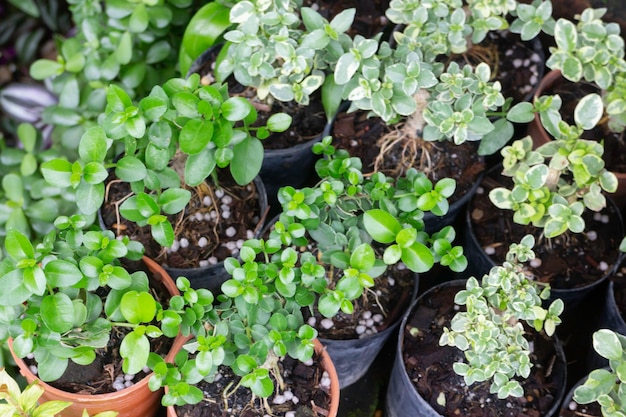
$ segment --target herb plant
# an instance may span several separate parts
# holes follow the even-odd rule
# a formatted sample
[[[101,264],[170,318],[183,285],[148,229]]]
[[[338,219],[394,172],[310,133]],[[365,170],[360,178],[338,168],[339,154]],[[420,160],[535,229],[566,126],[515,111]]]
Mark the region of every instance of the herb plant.
[[[119,348],[123,361],[123,371],[128,374],[136,374],[146,366],[151,348],[149,339],[164,336],[174,338],[181,332],[189,335],[190,329],[200,326],[204,311],[210,309],[213,298],[207,290],[192,290],[182,277],[177,284],[185,292],[183,296],[174,296],[166,300],[169,305],[162,305],[151,292],[147,274],[139,270],[134,272],[122,264],[122,259],[140,260],[143,252],[141,244],[125,239],[117,240],[111,231],[83,230],[86,222],[83,216],[75,215],[71,217],[60,216],[55,222],[56,229],[50,232],[39,245],[35,246],[20,232],[14,229],[8,230],[5,245],[7,257],[0,262],[0,281],[6,290],[0,298],[0,339],[6,341],[9,337],[13,338],[13,348],[18,358],[33,354],[38,364],[38,376],[45,381],[54,381],[63,374],[70,360],[80,365],[87,365],[95,359],[97,349],[106,347],[113,328],[127,329]],[[100,291],[106,291],[106,297],[101,296]]]
[[[532,365],[530,360],[531,350],[529,343],[525,336],[524,322],[538,332],[544,331],[549,336],[553,335],[556,327],[561,321],[559,317],[565,307],[561,299],[554,300],[547,309],[542,307],[542,300],[549,298],[549,286],[538,283],[526,274],[523,263],[534,259],[534,237],[528,234],[517,244],[512,244],[507,253],[505,262],[500,266],[495,266],[479,282],[474,276],[468,279],[465,290],[461,290],[455,297],[456,305],[466,305],[466,311],[457,312],[451,321],[450,329],[446,328],[439,341],[440,345],[454,346],[463,351],[466,361],[454,363],[454,372],[462,376],[468,386],[478,382],[491,381],[490,392],[496,394],[501,399],[511,396],[519,397],[524,394],[523,389],[516,377],[528,378]]]
[[[546,107],[541,109],[546,116],[542,119],[547,131],[553,135],[556,139],[533,149],[532,139],[528,136],[513,143],[502,150],[503,159],[503,174],[513,179],[513,188],[498,187],[492,190],[489,195],[490,200],[499,208],[513,210],[515,223],[530,224],[544,228],[544,233],[547,238],[555,237],[567,231],[579,233],[584,230],[585,224],[582,215],[585,209],[599,211],[606,206],[606,199],[602,191],[613,192],[617,189],[617,180],[614,174],[607,170],[602,159],[603,147],[600,143],[580,138],[584,131],[593,128],[601,118],[603,111],[602,98],[596,94],[590,94],[580,100],[576,107],[574,115],[576,125],[572,126],[561,120],[557,111],[549,111],[554,106],[560,106],[560,99],[555,99]],[[535,107],[527,103],[516,109],[513,116],[528,120],[541,105]]]
[[[608,360],[609,364],[608,368],[592,370],[584,383],[575,389],[573,399],[580,404],[587,404],[596,402],[600,405],[603,417],[622,417],[626,415],[626,408],[623,395],[625,378],[623,372],[624,365],[626,361],[626,337],[608,329],[600,329],[593,334],[593,348],[600,356]]]
[[[460,247],[451,245],[456,233],[450,226],[430,235],[424,231],[423,215],[426,211],[441,215],[448,211],[447,198],[454,190],[454,180],[444,179],[433,185],[423,174],[413,170],[397,181],[378,173],[367,179],[362,175],[360,160],[332,147],[328,136],[313,148],[327,157],[318,162],[317,169],[321,180],[316,186],[297,190],[290,186],[281,188],[279,196],[283,210],[267,239],[250,239],[243,244],[238,259],[228,258],[225,262],[226,271],[233,277],[222,285],[215,309],[217,316],[212,316],[204,334],[188,344],[173,366],[162,361],[154,367],[153,390],[166,384],[170,389],[163,401],[166,405],[200,401],[204,395],[193,385],[203,379],[212,380],[219,365],[228,366],[241,378],[239,385],[249,387],[255,395],[265,399],[275,391],[274,377],[280,389],[284,389],[278,370],[278,360],[286,355],[304,361],[311,357],[317,331],[304,322],[302,310],[316,308],[326,317],[334,317],[340,310],[351,315],[354,301],[375,284],[374,280],[384,272],[388,266],[402,263],[415,272],[429,271],[436,262],[457,271],[462,270],[468,265]],[[238,387],[234,387],[223,395],[227,399]]]
[[[173,227],[166,216],[181,212],[190,200],[191,192],[186,188],[198,186],[209,178],[216,179],[215,169],[229,167],[234,180],[241,185],[249,184],[260,171],[263,155],[262,141],[272,132],[284,131],[289,125],[292,118],[282,113],[273,114],[264,126],[252,127],[258,114],[248,100],[238,97],[228,97],[225,87],[218,84],[202,86],[197,73],[187,79],[173,78],[161,86],[155,86],[149,95],[135,103],[122,88],[111,85],[107,92],[107,109],[101,126],[90,127],[81,137],[78,150],[80,158],[74,162],[58,158],[42,164],[42,172],[49,183],[76,189],[78,207],[82,213],[92,214],[100,208],[104,200],[108,169],[113,169],[116,178],[131,185],[132,194],[118,207],[123,217],[141,226],[150,225],[153,238],[162,246],[170,247],[174,239]],[[119,150],[119,159],[114,159],[111,152]]]

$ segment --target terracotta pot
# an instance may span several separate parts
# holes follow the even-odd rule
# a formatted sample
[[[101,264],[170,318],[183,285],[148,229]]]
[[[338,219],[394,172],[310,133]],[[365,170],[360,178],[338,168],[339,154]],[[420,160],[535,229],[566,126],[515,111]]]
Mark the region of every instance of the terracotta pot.
[[[314,340],[315,346],[315,352],[320,356],[323,369],[327,372],[331,380],[330,391],[329,393],[331,402],[327,417],[336,417],[338,412],[340,395],[339,379],[333,363],[324,346],[316,339]],[[167,417],[179,417],[174,406],[167,406]]]
[[[26,379],[29,384],[35,381],[45,389],[40,401],[58,400],[72,402],[73,404],[63,411],[63,417],[82,417],[84,408],[92,415],[105,411],[119,411],[118,417],[148,417],[155,416],[160,407],[160,403],[163,392],[159,390],[154,392],[148,388],[149,375],[130,387],[117,392],[93,395],[85,394],[77,394],[58,389],[42,381],[34,375],[24,361],[15,355],[12,348],[12,340],[9,340],[9,347],[20,372]],[[145,256],[142,260],[152,273],[152,278],[163,284],[171,296],[181,295],[174,282],[164,270],[155,262]],[[174,343],[164,360],[171,362],[182,345],[184,338],[180,335],[174,339]]]
[[[536,113],[534,119],[528,124],[527,133],[533,139],[534,149],[548,142],[552,139],[541,123],[539,116]],[[562,76],[560,70],[552,70],[547,73],[537,87],[534,97],[537,98],[544,94],[546,90],[550,89],[556,83],[560,81],[566,81]],[[616,192],[609,195],[621,210],[626,206],[626,173],[620,172],[614,172],[618,181],[618,187]]]

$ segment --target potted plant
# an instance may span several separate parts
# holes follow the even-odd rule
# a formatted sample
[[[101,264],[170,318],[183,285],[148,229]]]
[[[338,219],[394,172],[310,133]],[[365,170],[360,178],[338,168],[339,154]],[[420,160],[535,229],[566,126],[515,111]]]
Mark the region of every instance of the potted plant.
[[[541,27],[549,30],[551,19],[545,6],[518,5],[514,2],[492,6],[474,3],[467,6],[467,14],[462,3],[434,5],[399,1],[392,1],[387,12],[388,18],[398,26],[389,42],[373,43],[369,40],[356,37],[351,47],[342,54],[335,67],[335,82],[343,87],[343,96],[351,103],[349,111],[358,110],[379,118],[378,126],[368,124],[366,131],[374,132],[375,145],[361,145],[348,134],[347,140],[356,144],[348,149],[362,149],[372,157],[366,163],[369,170],[381,170],[395,175],[412,166],[428,174],[432,180],[451,176],[459,181],[459,190],[452,199],[457,200],[464,194],[468,200],[479,182],[478,178],[484,168],[483,155],[493,154],[513,136],[513,125],[504,117],[513,99],[504,95],[501,83],[493,80],[492,70],[487,62],[468,62],[461,57],[472,56],[471,45],[479,45],[491,32],[509,27],[505,17],[519,15],[510,28],[526,39],[532,39]],[[465,200],[461,200],[450,213],[456,213]],[[537,17],[532,24],[524,25],[529,16]],[[478,149],[469,143],[480,141]],[[445,163],[439,162],[444,157]]]
[[[554,300],[546,309],[542,305],[549,296],[550,287],[532,279],[523,264],[534,259],[534,238],[527,234],[519,244],[511,244],[504,264],[493,267],[480,281],[473,277],[464,282],[451,281],[432,288],[417,299],[403,320],[396,357],[387,396],[387,411],[390,416],[413,415],[449,415],[482,413],[484,405],[488,401],[490,409],[513,408],[548,416],[558,410],[565,388],[565,358],[558,342],[547,337],[553,335],[564,305],[560,299]],[[433,351],[433,344],[440,345],[440,350]]]
[[[204,312],[210,310],[213,298],[207,290],[192,290],[187,280],[181,279],[176,285],[156,263],[142,256],[143,248],[140,243],[127,239],[116,239],[112,232],[83,229],[87,222],[80,214],[69,217],[63,215],[55,220],[56,228],[45,236],[43,242],[34,246],[26,236],[16,229],[8,229],[5,243],[6,257],[0,262],[0,281],[6,290],[2,297],[0,337],[4,342],[8,341],[21,372],[30,383],[37,378],[45,390],[43,399],[65,399],[73,403],[63,415],[81,415],[84,408],[91,412],[113,409],[124,415],[153,415],[159,408],[160,393],[150,391],[145,376],[149,353],[154,352],[171,360],[175,352],[170,350],[173,340],[182,338],[200,325]],[[72,392],[75,387],[88,386],[89,394]]]
[[[626,339],[623,335],[609,329],[600,329],[593,333],[593,348],[600,356],[608,361],[608,367],[593,370],[575,386],[572,389],[568,396],[568,400],[573,400],[574,404],[566,403],[563,407],[574,412],[581,407],[585,407],[587,414],[606,417],[615,416],[623,416],[626,412],[621,395],[623,378],[621,368],[624,361],[624,349],[626,345]]]
[[[269,233],[269,238],[312,252],[319,260],[318,274],[325,272],[328,282],[325,288],[317,289],[319,301],[307,314],[309,322],[319,330],[322,342],[327,348],[337,367],[342,388],[358,380],[364,373],[396,326],[402,313],[417,292],[416,273],[428,272],[437,262],[455,271],[462,271],[466,265],[462,248],[453,245],[455,233],[451,225],[432,232],[426,231],[425,215],[444,216],[449,207],[447,199],[454,191],[454,180],[443,179],[434,184],[422,173],[414,169],[409,170],[406,175],[396,179],[377,173],[369,177],[363,175],[361,161],[342,150],[335,150],[331,137],[327,137],[314,146],[314,151],[323,154],[316,167],[320,182],[314,186],[297,190],[292,187],[281,188],[279,195],[283,211]],[[354,364],[357,357],[360,365]]]
[[[252,127],[258,113],[246,99],[228,96],[223,85],[200,85],[200,77],[196,73],[187,79],[175,78],[153,88],[148,96],[134,103],[123,89],[112,84],[107,93],[107,110],[103,116],[102,125],[89,128],[81,138],[78,149],[80,158],[74,162],[58,158],[42,164],[43,176],[51,183],[76,189],[78,206],[81,212],[90,214],[99,210],[105,228],[114,229],[118,235],[128,235],[141,240],[150,256],[167,267],[175,277],[184,275],[192,279],[195,287],[213,285],[214,291],[220,284],[212,284],[201,275],[216,264],[216,279],[223,270],[219,261],[236,253],[237,247],[231,248],[219,260],[220,239],[241,240],[247,238],[262,226],[266,202],[263,185],[256,179],[263,159],[261,140],[274,131],[282,131],[288,127],[291,119],[285,114],[273,114],[263,126]]]
[[[22,390],[16,381],[15,381],[4,368],[0,370],[0,383],[3,387],[0,397],[4,402],[0,407],[4,415],[15,417],[21,416],[32,417],[38,415],[47,415],[54,416],[68,407],[70,403],[56,400],[46,401],[40,403],[39,400],[43,392],[43,388],[35,383],[31,383]],[[93,415],[93,417],[115,417],[118,413],[114,411],[106,411]],[[89,413],[85,410],[81,417],[89,417]]]
[[[262,115],[283,111],[294,118],[290,131],[272,135],[271,139],[264,143],[266,151],[261,176],[266,184],[272,205],[276,205],[275,197],[279,187],[285,185],[304,186],[313,173],[314,159],[310,151],[312,144],[324,136],[341,103],[341,94],[337,93],[329,67],[338,58],[337,54],[350,39],[345,32],[349,29],[355,14],[355,9],[347,9],[340,12],[329,22],[311,7],[303,7],[297,2],[271,2],[241,1],[233,5],[228,11],[229,29],[221,19],[214,19],[214,14],[221,10],[220,6],[211,7],[208,16],[212,20],[206,22],[211,32],[223,30],[221,37],[224,41],[200,56],[191,67],[191,71],[199,72],[209,80],[227,83],[230,94],[247,97],[251,100]]]
[[[532,139],[528,136],[514,142],[502,150],[503,159],[502,173],[505,178],[510,177],[511,181],[502,180],[489,186],[489,200],[498,208],[512,211],[512,222],[531,228],[516,227],[518,234],[526,229],[545,242],[545,249],[540,250],[542,262],[536,262],[535,271],[542,281],[548,279],[552,282],[553,292],[566,301],[575,304],[582,296],[601,282],[617,266],[619,240],[623,235],[619,230],[615,230],[613,239],[609,234],[602,247],[593,237],[599,225],[587,214],[589,210],[607,215],[613,212],[613,229],[622,222],[614,208],[608,207],[604,192],[614,192],[617,186],[616,176],[606,169],[602,156],[604,147],[599,143],[581,138],[582,132],[594,126],[602,115],[602,104],[600,95],[591,94],[579,101],[574,114],[576,124],[572,126],[562,121],[547,117],[551,124],[557,127],[555,139],[534,149]],[[554,261],[555,257],[566,258],[572,251],[567,247],[573,244],[577,253],[586,250],[581,247],[591,237],[588,247],[601,248],[603,257],[586,265],[586,272],[573,267],[574,263],[567,261]],[[541,272],[547,265],[556,262],[564,265],[561,269],[546,273]],[[512,117],[516,117],[518,108],[514,107],[511,111]],[[588,281],[579,281],[589,275]],[[592,228],[585,225],[593,221]],[[592,232],[590,237],[586,231]]]
[[[552,71],[545,76],[537,90],[535,100],[546,103],[547,97],[539,97],[545,95],[559,95],[559,99],[552,102],[550,108],[541,109],[529,122],[529,132],[537,146],[558,135],[556,123],[560,118],[573,125],[574,119],[573,107],[585,94],[596,93],[601,95],[604,111],[597,125],[585,128],[584,137],[591,140],[602,141],[607,151],[604,158],[609,168],[617,174],[619,187],[613,197],[619,206],[623,206],[622,186],[623,178],[620,157],[623,140],[619,137],[625,126],[624,119],[626,112],[622,92],[624,88],[624,74],[626,74],[626,61],[624,57],[624,41],[620,34],[620,27],[615,23],[607,23],[601,20],[607,12],[606,8],[597,9],[587,8],[572,21],[561,18],[556,23],[554,37],[556,45],[550,47],[551,55],[545,63]]]

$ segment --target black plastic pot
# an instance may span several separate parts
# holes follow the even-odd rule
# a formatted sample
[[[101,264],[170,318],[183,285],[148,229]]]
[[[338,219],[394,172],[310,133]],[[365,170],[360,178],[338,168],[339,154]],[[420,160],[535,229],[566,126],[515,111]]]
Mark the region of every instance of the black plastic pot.
[[[404,330],[409,319],[420,302],[430,298],[442,287],[456,287],[460,290],[465,288],[465,280],[454,280],[439,284],[420,295],[413,303],[401,321],[396,352],[385,401],[385,417],[406,417],[410,416],[431,417],[442,417],[439,413],[417,392],[406,370],[403,357],[404,347]],[[566,367],[565,355],[558,339],[554,338],[556,354],[558,358],[555,363],[553,373],[559,376],[560,381],[555,382],[559,388],[557,395],[549,411],[543,417],[554,416],[558,411],[565,393]]]
[[[215,264],[204,267],[190,268],[173,268],[166,266],[163,267],[174,280],[181,276],[188,278],[192,287],[197,289],[202,288],[209,289],[213,294],[217,294],[221,293],[221,286],[226,280],[230,279],[230,275],[225,271],[223,260]],[[263,214],[268,210],[268,198],[265,185],[260,176],[256,176],[253,181],[259,196],[259,214],[260,222],[255,229],[255,238],[259,237],[265,221]]]
[[[472,206],[468,203],[465,215],[465,220],[464,241],[463,245],[465,254],[468,259],[468,274],[473,276],[480,277],[488,272],[496,263],[484,250],[481,246],[475,234],[471,217]],[[613,264],[613,266],[602,275],[602,277],[590,284],[573,288],[551,288],[550,301],[559,298],[563,300],[566,306],[566,310],[571,310],[579,304],[588,295],[594,290],[598,288],[612,275],[613,275],[621,262],[622,257],[621,253]],[[605,232],[598,231],[598,239],[604,238],[608,230],[615,229],[619,230],[618,235],[623,237],[624,231],[621,214],[614,202],[609,198],[607,198],[607,207],[603,210],[603,214],[610,210],[611,215],[616,217],[616,224],[607,225]],[[491,168],[485,175],[485,177],[492,177],[501,171],[502,167],[499,165]],[[507,245],[515,242],[506,242]],[[494,211],[499,209],[494,206]]]
[[[210,290],[215,294],[221,293],[221,285],[231,277],[224,268],[223,260],[215,264],[204,267],[190,268],[172,268],[168,266],[163,266],[174,281],[181,276],[188,278],[192,287],[196,289],[205,288]],[[268,209],[268,200],[265,186],[261,178],[258,176],[254,178],[253,182],[259,197],[259,223],[255,229],[255,237],[260,236],[262,230],[265,222],[265,216]],[[108,228],[102,216],[101,209],[98,212],[98,219],[100,227],[104,230]]]
[[[335,340],[320,338],[319,339],[326,348],[336,368],[341,389],[346,388],[360,379],[368,370],[370,366],[389,338],[397,329],[404,312],[401,312],[398,318],[385,329],[377,333],[357,339],[341,340]],[[419,277],[415,274],[414,286],[410,301],[411,303],[417,295],[419,284]]]

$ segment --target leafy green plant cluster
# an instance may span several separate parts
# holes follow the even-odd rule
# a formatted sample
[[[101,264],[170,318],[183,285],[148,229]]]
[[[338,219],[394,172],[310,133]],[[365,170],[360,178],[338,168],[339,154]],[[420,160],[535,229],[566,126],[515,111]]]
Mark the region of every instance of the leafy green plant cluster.
[[[602,117],[603,109],[601,96],[592,93],[579,101],[575,110],[575,125],[572,126],[561,120],[557,109],[561,103],[560,98],[545,99],[532,105],[528,103],[519,104],[511,110],[509,117],[527,120],[534,117],[534,111],[539,111],[547,131],[553,135],[555,139],[533,150],[533,142],[529,136],[514,142],[502,150],[503,160],[503,174],[512,178],[513,182],[512,188],[498,187],[492,190],[489,195],[490,200],[499,208],[513,210],[515,223],[530,224],[544,229],[545,236],[549,238],[558,236],[567,231],[579,233],[585,229],[585,223],[582,215],[586,208],[598,212],[606,206],[606,198],[602,191],[613,192],[617,189],[617,177],[606,169],[602,156],[604,149],[601,143],[580,138],[584,131],[593,128]]]
[[[81,365],[89,364],[96,358],[96,350],[107,346],[113,328],[127,329],[119,348],[125,373],[136,374],[146,366],[151,348],[149,339],[163,336],[174,338],[181,332],[185,334],[201,326],[205,312],[210,311],[213,297],[208,290],[193,290],[186,279],[180,278],[177,284],[184,295],[171,297],[162,304],[152,293],[146,272],[139,270],[133,271],[122,263],[124,259],[141,260],[144,246],[128,239],[117,240],[111,231],[83,230],[86,222],[83,216],[75,215],[71,217],[61,216],[54,222],[56,229],[47,234],[42,243],[35,247],[24,234],[14,229],[8,230],[5,245],[7,257],[0,262],[0,282],[6,290],[0,298],[0,339],[6,341],[9,337],[13,338],[13,348],[18,358],[33,354],[38,364],[38,376],[45,381],[56,380],[63,374],[70,360]],[[104,289],[107,296],[101,296]]]
[[[622,417],[626,415],[626,407],[624,403],[624,393],[626,377],[624,373],[624,364],[626,364],[626,337],[609,329],[600,329],[594,333],[592,338],[594,350],[602,357],[608,360],[609,364],[608,368],[596,369],[591,371],[584,383],[575,389],[573,399],[580,404],[587,404],[596,402],[600,405],[603,417]]]
[[[391,2],[386,14],[393,23],[400,25],[400,29],[393,32],[393,43],[387,42],[369,43],[373,40],[355,37],[353,44],[339,59],[335,67],[335,82],[343,87],[343,97],[351,101],[351,109],[368,110],[389,124],[423,110],[425,121],[424,136],[425,140],[453,140],[458,144],[471,140],[483,140],[479,153],[490,154],[499,149],[512,137],[513,127],[504,117],[510,104],[500,92],[500,83],[492,80],[492,75],[486,63],[474,68],[466,65],[463,69],[455,62],[445,66],[443,57],[449,59],[455,54],[464,54],[472,44],[481,42],[489,32],[508,28],[507,15],[518,16],[510,27],[533,38],[538,30],[550,30],[551,18],[533,19],[534,14],[543,16],[552,12],[536,2],[523,7],[515,1],[488,2],[478,1],[469,2],[467,12],[462,1],[430,2],[415,2],[399,0]],[[425,90],[427,94],[426,109],[418,108],[415,95]]]
[[[195,74],[187,79],[177,78],[170,79],[161,86],[154,86],[151,92],[137,103],[120,87],[112,84],[107,91],[107,107],[101,125],[89,128],[81,137],[78,147],[79,159],[73,162],[61,157],[42,163],[42,173],[49,183],[76,190],[78,208],[82,213],[93,214],[102,206],[105,194],[105,181],[112,169],[117,179],[129,184],[133,194],[120,205],[120,215],[141,226],[149,225],[154,238],[160,245],[170,247],[174,239],[173,227],[167,216],[183,211],[192,196],[186,186],[193,187],[216,175],[215,169],[230,167],[230,172],[237,183],[244,185],[250,183],[260,170],[263,158],[263,147],[261,143],[272,132],[284,131],[291,124],[291,117],[281,113],[274,114],[261,126],[253,126],[257,119],[257,112],[247,99],[236,97],[230,98],[224,86],[219,84],[201,85],[199,75]]]
[[[35,382],[26,386],[24,390],[21,390],[17,382],[9,375],[5,369],[0,369],[0,399],[3,401],[0,405],[0,414],[7,417],[26,417],[49,416],[55,416],[71,405],[69,402],[53,400],[40,403],[39,400],[45,390]],[[92,417],[114,417],[119,414],[114,411],[105,411],[96,414]],[[86,409],[83,412],[82,417],[90,417]]]
[[[534,237],[528,234],[518,243],[511,244],[503,265],[494,267],[479,281],[474,277],[470,277],[467,281],[465,289],[458,292],[455,297],[455,304],[465,306],[467,310],[457,312],[452,319],[449,328],[445,328],[439,342],[442,345],[454,346],[463,351],[466,361],[453,364],[454,371],[463,377],[467,385],[485,381],[491,381],[490,392],[495,394],[501,399],[511,396],[519,397],[524,395],[523,389],[516,377],[528,378],[532,365],[530,358],[531,349],[525,334],[524,322],[538,332],[544,331],[549,336],[553,336],[556,327],[561,321],[559,317],[564,307],[563,300],[555,299],[546,310],[541,303],[549,297],[549,286],[545,286],[530,278],[524,270],[524,263],[534,258]]]
[[[131,92],[132,97],[145,95],[153,86],[164,82],[175,75],[178,46],[189,17],[189,9],[194,7],[194,0],[164,0],[125,1],[109,0],[102,2],[95,0],[68,0],[74,26],[78,29],[75,36],[59,37],[57,42],[58,56],[56,60],[42,59],[34,62],[30,69],[31,76],[38,80],[51,79],[51,91],[59,97],[59,103],[45,108],[43,117],[45,122],[59,127],[57,134],[58,139],[74,149],[84,130],[96,124],[98,115],[104,110],[106,103],[106,89],[112,82]]]
[[[223,284],[209,326],[184,348],[173,364],[161,362],[154,367],[153,389],[166,385],[170,388],[163,401],[164,405],[200,401],[204,395],[193,385],[203,379],[212,380],[220,365],[230,367],[242,380],[224,394],[227,398],[239,385],[248,387],[259,397],[266,398],[275,391],[274,379],[283,390],[278,368],[278,359],[287,355],[302,361],[311,358],[316,331],[304,322],[302,310],[317,308],[320,313],[330,318],[342,311],[350,315],[353,311],[353,303],[374,285],[374,281],[390,266],[402,263],[415,272],[429,271],[437,262],[458,272],[468,265],[461,247],[451,245],[456,235],[451,226],[431,235],[424,231],[424,213],[443,215],[448,211],[447,197],[454,191],[454,181],[445,179],[433,185],[422,173],[412,170],[403,178],[396,180],[375,173],[370,179],[363,176],[359,159],[350,157],[345,151],[336,151],[330,144],[331,138],[327,137],[315,147],[315,151],[326,156],[316,165],[321,181],[314,186],[297,190],[292,187],[282,187],[279,197],[283,211],[266,239],[250,239],[243,244],[238,259],[228,258],[225,262],[225,269],[232,277]]]
[[[41,164],[50,159],[60,155],[53,150],[39,151],[41,140],[36,129],[31,124],[20,124],[17,129],[18,139],[21,146],[8,146],[4,138],[0,139],[0,176],[1,180],[0,197],[0,243],[3,243],[8,230],[17,230],[33,241],[39,242],[53,227],[53,221],[59,214],[72,214],[75,205],[74,196],[62,187],[49,184],[44,180],[39,169]]]
[[[313,9],[308,7],[303,7],[295,1],[245,1],[236,2],[230,10],[229,21],[236,26],[224,34],[224,38],[227,42],[217,61],[216,76],[219,81],[224,81],[232,74],[239,84],[255,87],[258,98],[265,101],[268,96],[284,102],[295,100],[298,104],[307,105],[312,94],[319,90],[326,81],[329,67],[338,59],[344,45],[350,42],[349,36],[345,33],[351,26],[355,13],[355,9],[345,9],[329,22]],[[327,110],[332,116],[333,111]]]

